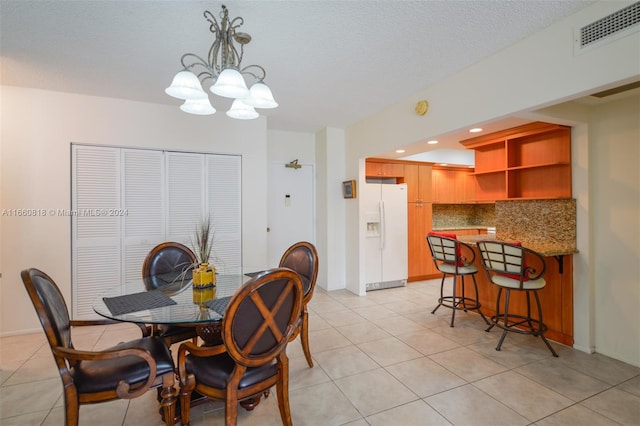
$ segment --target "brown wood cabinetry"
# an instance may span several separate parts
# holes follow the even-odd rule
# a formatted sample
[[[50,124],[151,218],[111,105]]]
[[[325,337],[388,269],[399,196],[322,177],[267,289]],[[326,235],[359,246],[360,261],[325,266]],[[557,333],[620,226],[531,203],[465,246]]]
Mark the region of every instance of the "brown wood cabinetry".
[[[476,182],[471,170],[467,169],[446,168],[439,168],[433,167],[432,172],[432,199],[433,203],[448,204],[460,204],[476,202]]]
[[[432,224],[432,207],[431,203],[414,203],[408,203],[408,281],[416,281],[428,278],[435,273],[435,269],[426,238],[427,233],[431,230]]]
[[[476,200],[481,201],[568,198],[572,197],[571,180],[571,128],[549,123],[536,122],[499,132],[470,139],[460,142],[467,148],[475,150],[475,158]]]
[[[407,183],[408,197],[408,202],[410,203],[414,202],[421,203],[432,202],[432,166],[426,165],[410,164],[412,165],[405,165],[405,170],[404,182]]]
[[[408,271],[408,282],[429,279],[435,272],[435,267],[432,260],[426,238],[427,233],[432,229],[432,165],[406,164],[404,180],[408,188],[408,254],[409,258]]]
[[[366,177],[377,178],[402,178],[404,175],[404,164],[398,163],[383,162],[373,161],[367,160],[365,170]]]

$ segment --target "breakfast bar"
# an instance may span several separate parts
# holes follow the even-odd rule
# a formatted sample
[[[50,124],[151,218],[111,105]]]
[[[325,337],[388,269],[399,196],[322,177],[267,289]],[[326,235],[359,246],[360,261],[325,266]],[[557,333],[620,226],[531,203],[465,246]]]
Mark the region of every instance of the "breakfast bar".
[[[524,246],[541,254],[545,258],[546,268],[544,278],[547,284],[539,293],[543,311],[544,321],[548,328],[546,334],[547,338],[570,346],[573,345],[573,255],[578,252],[576,247],[575,214],[576,204],[574,199],[562,200],[536,200],[496,202],[496,234],[459,235],[457,239],[473,246],[476,256],[475,263],[480,272],[476,276],[482,313],[488,317],[495,315],[498,288],[490,282],[484,270],[476,243],[482,240],[495,240],[507,242],[519,242]],[[511,306],[514,314],[526,311],[526,300],[524,294],[512,294]]]

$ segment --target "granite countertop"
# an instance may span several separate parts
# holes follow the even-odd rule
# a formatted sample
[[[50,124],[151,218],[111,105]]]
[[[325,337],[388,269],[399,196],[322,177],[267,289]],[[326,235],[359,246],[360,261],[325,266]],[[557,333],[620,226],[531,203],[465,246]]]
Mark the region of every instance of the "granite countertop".
[[[560,244],[552,242],[544,243],[536,242],[538,243],[523,243],[524,246],[539,253],[544,256],[558,256],[579,253],[575,245],[567,244]],[[481,234],[479,235],[462,235],[458,236],[459,240],[468,244],[473,244],[483,240],[501,240],[496,237],[496,234]]]
[[[443,232],[457,230],[474,230],[478,229],[483,230],[487,230],[495,229],[495,226],[475,225],[473,226],[455,226],[441,227],[433,228],[433,231],[439,232]]]
[[[453,208],[440,212],[447,220],[443,219],[433,223],[434,230],[447,231],[470,229],[487,229],[490,233],[477,235],[466,235],[462,231],[458,237],[463,242],[474,244],[478,241],[490,239],[507,242],[519,242],[526,247],[545,256],[559,256],[577,253],[576,216],[577,207],[575,199],[524,199],[495,201],[493,219],[489,212],[475,216],[468,212],[458,212],[458,208]],[[495,228],[476,225],[470,225],[475,223],[494,224]],[[466,222],[459,222],[465,218],[473,218]],[[468,226],[454,226],[463,224]]]

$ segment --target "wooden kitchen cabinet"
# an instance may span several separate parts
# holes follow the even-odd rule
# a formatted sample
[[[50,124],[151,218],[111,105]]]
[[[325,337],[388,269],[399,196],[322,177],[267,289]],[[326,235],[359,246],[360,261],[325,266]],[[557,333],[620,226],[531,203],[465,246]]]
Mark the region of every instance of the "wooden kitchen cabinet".
[[[432,230],[432,165],[406,164],[404,182],[407,183],[408,197],[408,253],[409,257],[408,272],[408,282],[433,278],[435,269],[426,238],[427,233]]]
[[[481,201],[539,199],[570,198],[572,194],[571,179],[571,128],[549,123],[535,122],[529,124],[466,140],[461,142],[465,147],[475,151],[476,200]]]
[[[446,204],[453,204],[474,203],[476,198],[475,178],[469,169],[441,168],[433,167],[432,172],[432,199],[433,203]]]
[[[383,162],[373,161],[367,160],[365,164],[365,171],[366,177],[375,178],[402,178],[404,175],[404,169],[405,165],[401,163]]]
[[[408,255],[409,259],[408,264],[408,280],[409,282],[422,280],[432,278],[436,271],[430,252],[426,238],[427,233],[431,230],[432,224],[432,203],[408,203]]]
[[[417,202],[418,203],[432,202],[432,165],[406,164],[404,171],[404,182],[407,183],[408,199],[409,203]]]

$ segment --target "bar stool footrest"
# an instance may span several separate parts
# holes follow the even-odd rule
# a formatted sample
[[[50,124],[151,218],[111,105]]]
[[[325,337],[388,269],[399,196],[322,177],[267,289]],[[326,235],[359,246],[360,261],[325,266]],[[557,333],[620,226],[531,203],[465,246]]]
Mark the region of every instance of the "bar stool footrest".
[[[466,310],[479,310],[481,307],[480,303],[476,300],[471,298],[455,296],[444,296],[438,300],[439,305],[452,309],[468,311]]]
[[[504,330],[521,334],[531,334],[535,336],[544,334],[547,330],[547,326],[536,319],[532,319],[526,316],[522,315],[509,314],[507,324],[504,323],[504,315],[495,315],[490,318],[491,326],[495,326]],[[513,321],[518,320],[520,321]]]

